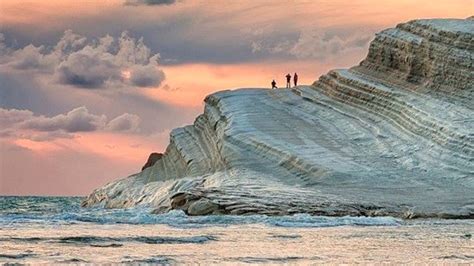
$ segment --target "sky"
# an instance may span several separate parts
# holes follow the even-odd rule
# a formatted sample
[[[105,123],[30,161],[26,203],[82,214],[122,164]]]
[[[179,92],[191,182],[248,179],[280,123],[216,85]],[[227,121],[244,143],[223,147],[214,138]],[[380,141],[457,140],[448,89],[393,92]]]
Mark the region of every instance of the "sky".
[[[170,131],[174,128],[193,123],[195,117],[203,111],[203,100],[206,95],[219,90],[241,88],[268,88],[273,78],[279,86],[284,86],[284,76],[288,73],[298,72],[300,83],[309,84],[331,69],[357,65],[366,55],[369,44],[375,33],[400,23],[419,18],[466,18],[474,13],[474,0],[354,0],[350,1],[334,0],[210,0],[206,1],[182,0],[59,0],[0,0],[0,195],[86,195],[99,186],[139,171],[151,152],[165,152]]]

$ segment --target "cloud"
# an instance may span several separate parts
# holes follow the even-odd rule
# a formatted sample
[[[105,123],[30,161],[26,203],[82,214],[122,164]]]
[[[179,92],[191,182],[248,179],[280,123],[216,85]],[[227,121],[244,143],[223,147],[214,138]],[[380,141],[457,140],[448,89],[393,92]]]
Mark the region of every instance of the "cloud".
[[[36,46],[31,44],[16,50],[8,48],[5,44],[5,37],[0,34],[0,65],[16,70],[35,70],[41,73],[52,73],[53,81],[62,84],[70,85],[81,88],[128,87],[158,87],[165,78],[164,72],[159,67],[160,54],[152,54],[150,49],[144,43],[143,38],[137,39],[130,37],[127,32],[122,32],[121,36],[117,38],[107,35],[101,38],[90,40],[67,29],[54,47]]]
[[[372,34],[359,34],[346,36],[342,35],[324,33],[316,31],[310,31],[308,32],[302,32],[296,43],[293,44],[288,51],[288,53],[297,57],[298,58],[310,58],[323,59],[329,56],[332,56],[353,49],[365,49],[372,37]]]
[[[177,1],[175,0],[126,0],[125,3],[125,5],[147,5],[151,6],[156,5],[170,5],[175,3]]]
[[[33,112],[32,112],[28,110],[6,109],[0,108],[0,124],[3,129],[11,127],[11,126],[16,124],[27,120],[33,117]]]
[[[42,141],[60,138],[70,138],[73,136],[69,133],[101,131],[120,132],[139,132],[140,119],[137,115],[125,113],[109,121],[105,115],[98,115],[90,113],[86,107],[82,106],[74,109],[64,114],[60,114],[55,116],[49,117],[41,115],[37,116],[32,112],[28,110],[6,109],[0,108],[0,137],[7,138],[24,138],[36,141]]]
[[[71,54],[67,59],[60,63],[56,71],[58,81],[63,84],[67,84],[85,88],[98,88],[103,86],[106,81],[119,80],[121,76],[120,68],[113,62],[113,58],[109,56],[102,56],[101,52],[89,47],[88,48]]]
[[[11,49],[5,44],[6,40],[3,34],[0,33],[0,64],[8,66],[14,69],[25,70],[38,70],[44,72],[53,72],[54,66],[71,54],[85,47],[87,43],[87,38],[74,33],[70,30],[66,30],[61,38],[55,46],[48,49],[44,45],[36,46],[32,44],[29,44],[22,48],[18,49]]]
[[[74,33],[71,29],[67,29],[69,30],[64,31],[63,35],[56,45],[54,49],[54,52],[59,54],[60,57],[63,57],[74,52],[76,52],[84,48],[87,44],[87,38],[78,34]],[[113,38],[109,36],[108,36],[101,38],[100,42],[103,43],[105,42],[103,40],[107,39],[113,42]]]
[[[52,117],[47,117],[43,116],[33,117],[21,123],[21,127],[24,128],[39,131],[56,131],[60,130],[71,133],[78,132],[84,132],[95,131],[101,128],[103,128],[106,122],[106,116],[104,115],[99,116],[99,115],[90,114],[86,107],[83,106],[72,110],[66,114],[60,114],[56,116]]]
[[[131,132],[138,131],[140,122],[140,118],[136,115],[126,113],[123,114],[111,120],[107,125],[107,130],[114,131],[127,131]]]
[[[8,48],[5,43],[6,40],[4,34],[2,33],[0,33],[0,55],[2,55],[6,53],[7,53],[8,49]]]
[[[137,65],[133,66],[130,70],[130,76],[129,80],[131,84],[140,87],[144,87],[159,86],[165,78],[164,73],[161,71],[157,72],[157,66],[152,64],[146,65]],[[157,62],[158,58],[150,60]]]
[[[21,49],[17,50],[12,53],[12,61],[9,62],[12,67],[16,69],[20,69],[24,70],[31,69],[37,69],[47,67],[48,63],[48,59],[42,53],[44,46],[36,47],[31,44]]]
[[[253,53],[266,53],[274,55],[286,55],[302,59],[312,59],[323,60],[340,55],[339,54],[354,50],[358,50],[362,51],[366,49],[373,35],[371,32],[364,32],[357,30],[350,32],[346,29],[303,29],[296,38],[272,38],[263,33],[259,34],[256,39],[252,42],[250,47]]]

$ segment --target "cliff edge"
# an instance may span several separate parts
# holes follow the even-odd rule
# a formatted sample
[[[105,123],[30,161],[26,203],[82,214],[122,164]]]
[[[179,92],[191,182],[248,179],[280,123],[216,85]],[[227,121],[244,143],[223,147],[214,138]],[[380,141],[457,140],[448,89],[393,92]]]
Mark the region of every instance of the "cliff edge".
[[[433,19],[411,21],[380,32],[371,43],[368,55],[359,65],[349,69],[332,70],[310,86],[301,86],[286,90],[246,89],[218,92],[206,97],[204,113],[197,117],[193,125],[173,130],[170,135],[170,143],[164,154],[140,173],[116,181],[95,190],[83,201],[83,206],[100,205],[111,209],[141,205],[152,207],[155,213],[167,212],[172,209],[181,209],[191,215],[220,214],[256,214],[279,215],[298,213],[308,213],[316,215],[342,215],[393,216],[406,218],[429,217],[454,218],[474,218],[474,41],[474,19]]]

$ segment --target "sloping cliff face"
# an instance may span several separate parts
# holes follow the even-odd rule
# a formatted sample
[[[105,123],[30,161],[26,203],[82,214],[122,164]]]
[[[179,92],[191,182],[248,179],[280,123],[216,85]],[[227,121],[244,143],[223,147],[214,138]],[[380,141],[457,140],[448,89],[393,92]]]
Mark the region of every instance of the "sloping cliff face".
[[[248,89],[218,92],[207,97],[204,113],[197,118],[193,125],[173,130],[165,153],[151,166],[139,173],[98,188],[83,202],[84,206],[102,205],[109,208],[143,205],[153,207],[156,214],[174,209],[181,209],[191,215],[255,213],[273,215],[308,213],[320,215],[389,215],[408,218],[423,217],[474,218],[474,65],[474,20],[442,19],[411,21],[379,33],[371,44],[367,58],[351,69],[333,70],[319,78],[312,86],[302,86],[289,90]]]

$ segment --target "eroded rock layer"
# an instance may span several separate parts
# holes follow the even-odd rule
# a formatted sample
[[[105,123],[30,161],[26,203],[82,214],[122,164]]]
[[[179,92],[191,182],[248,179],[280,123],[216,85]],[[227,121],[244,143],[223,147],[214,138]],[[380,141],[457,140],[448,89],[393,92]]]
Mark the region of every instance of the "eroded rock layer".
[[[347,70],[333,70],[319,78],[312,86],[300,86],[290,90],[247,89],[219,92],[206,97],[204,113],[197,118],[193,125],[173,130],[170,136],[170,143],[164,154],[142,172],[114,182],[96,190],[84,201],[83,206],[102,205],[109,208],[142,205],[153,207],[156,214],[174,209],[181,209],[192,215],[219,214],[244,214],[253,213],[275,215],[306,213],[321,215],[389,215],[408,218],[421,217],[474,218],[474,84],[473,79],[474,21],[470,19],[413,20],[379,33],[371,44],[367,58],[358,66]]]

